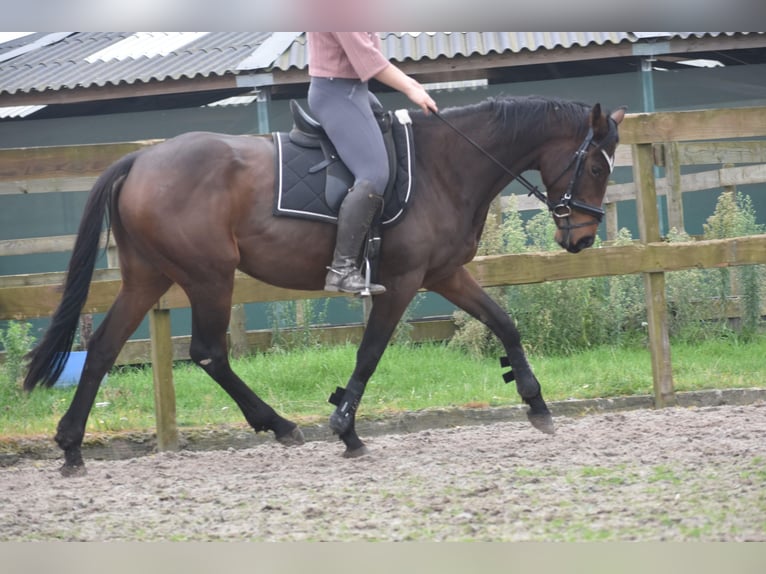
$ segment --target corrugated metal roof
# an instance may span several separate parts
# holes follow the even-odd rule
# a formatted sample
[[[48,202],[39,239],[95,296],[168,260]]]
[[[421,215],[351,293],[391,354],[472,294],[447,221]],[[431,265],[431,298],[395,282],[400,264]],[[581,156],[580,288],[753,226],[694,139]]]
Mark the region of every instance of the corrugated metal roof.
[[[524,49],[531,51],[561,47],[613,44],[631,40],[630,33],[618,32],[517,32],[513,33],[501,32],[438,32],[430,33],[387,34],[381,37],[388,56],[398,61],[410,60],[433,59],[442,56],[448,57],[513,53],[517,53]]]
[[[114,60],[121,61],[127,59],[137,59],[143,57],[151,58],[157,56],[167,56],[196,40],[208,34],[207,32],[136,32],[130,36],[84,58],[90,64],[100,61],[107,62]]]
[[[146,82],[258,72],[307,68],[307,57],[304,33],[232,32],[189,33],[182,35],[178,33],[78,32],[74,33],[37,33],[0,44],[0,95]],[[479,55],[518,53],[526,50],[531,51],[646,41],[644,33],[621,32],[388,32],[380,34],[384,52],[390,60],[397,62]],[[742,34],[738,33],[663,32],[666,39]]]
[[[519,52],[523,49],[533,50],[552,49],[558,46],[569,47],[576,45],[585,46],[591,44],[603,45],[609,42],[616,44],[623,41],[635,41],[635,37],[628,32],[577,32],[569,33],[531,32],[527,33],[517,32],[388,32],[380,34],[383,53],[392,61],[401,62],[408,60],[416,61],[446,57],[498,54]],[[285,71],[292,68],[303,69],[307,66],[306,36],[301,34],[274,63],[273,67]]]
[[[234,73],[239,63],[252,55],[272,34],[268,32],[223,32],[205,33],[190,40],[169,33],[139,36],[135,33],[93,32],[76,32],[56,42],[18,55],[0,63],[0,94],[27,93],[37,91],[136,83],[149,81],[213,76]],[[16,51],[22,39],[1,45],[0,49],[12,44]],[[0,60],[7,50],[0,52]]]
[[[237,70],[259,70],[271,67],[274,61],[289,48],[296,38],[303,35],[303,32],[274,32],[269,38],[262,43],[258,50],[249,57],[238,64]]]
[[[388,32],[380,34],[383,51],[390,60],[401,62],[408,60],[417,61],[428,59],[433,60],[439,57],[448,57],[514,53],[524,51],[551,50],[557,48],[585,47],[591,45],[603,46],[607,44],[634,43],[646,38],[647,33],[621,32]],[[300,35],[274,63],[273,67],[285,71],[292,68],[303,69],[307,66],[307,55],[305,45],[305,35]],[[701,37],[705,36],[734,35],[734,33],[702,32],[672,32],[661,33],[661,37],[685,39],[692,36]]]
[[[0,62],[18,57],[24,54],[44,47],[57,42],[68,36],[71,32],[56,32],[48,34],[25,34],[17,36],[0,45]]]

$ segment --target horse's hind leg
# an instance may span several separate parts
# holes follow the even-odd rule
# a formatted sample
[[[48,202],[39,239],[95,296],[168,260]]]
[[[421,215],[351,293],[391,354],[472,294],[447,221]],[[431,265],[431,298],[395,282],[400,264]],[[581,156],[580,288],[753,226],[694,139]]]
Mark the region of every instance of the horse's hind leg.
[[[190,347],[190,357],[197,364],[227,392],[239,407],[248,422],[256,432],[272,430],[280,443],[289,446],[303,444],[304,440],[303,434],[296,424],[278,415],[274,409],[256,395],[234,372],[230,366],[226,341],[226,330],[229,323],[233,274],[231,281],[222,279],[220,284],[214,286],[208,283],[195,284],[187,289],[192,308],[192,339]],[[228,292],[228,296],[220,295]]]
[[[85,470],[81,450],[87,420],[103,377],[112,366],[125,342],[138,326],[146,313],[154,303],[172,284],[166,277],[157,274],[146,278],[139,288],[133,283],[125,283],[103,321],[92,337],[88,347],[87,358],[71,405],[58,424],[55,440],[64,451],[65,460],[60,472],[65,476],[83,474]]]
[[[532,425],[543,432],[550,434],[554,433],[554,424],[549,410],[542,396],[541,387],[528,362],[522,346],[519,332],[509,315],[486,293],[465,268],[461,267],[457,272],[447,279],[432,285],[428,285],[428,288],[440,294],[486,325],[500,340],[505,349],[520,396],[531,407],[527,414]]]

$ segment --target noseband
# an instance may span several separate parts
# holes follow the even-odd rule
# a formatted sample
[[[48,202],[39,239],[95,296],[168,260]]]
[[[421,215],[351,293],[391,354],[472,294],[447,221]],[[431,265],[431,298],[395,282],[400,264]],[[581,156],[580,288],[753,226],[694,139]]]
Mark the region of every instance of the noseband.
[[[574,229],[600,223],[605,213],[602,208],[593,206],[574,198],[575,188],[581,176],[584,165],[584,160],[590,146],[597,146],[609,165],[610,173],[614,170],[614,158],[609,156],[599,143],[593,141],[593,128],[589,128],[587,135],[567,165],[550,185],[554,185],[574,164],[574,171],[565,192],[557,203],[551,202],[547,195],[521,175],[515,174],[470,138],[437,112],[433,112],[435,116],[446,124],[464,139],[513,178],[518,181],[529,191],[528,195],[532,195],[545,204],[556,219],[556,228],[567,231]],[[572,214],[573,210],[579,211],[592,216],[596,220],[575,225],[569,223],[568,219]],[[614,121],[611,117],[607,117],[610,124]],[[565,220],[563,225],[559,225],[559,220]]]

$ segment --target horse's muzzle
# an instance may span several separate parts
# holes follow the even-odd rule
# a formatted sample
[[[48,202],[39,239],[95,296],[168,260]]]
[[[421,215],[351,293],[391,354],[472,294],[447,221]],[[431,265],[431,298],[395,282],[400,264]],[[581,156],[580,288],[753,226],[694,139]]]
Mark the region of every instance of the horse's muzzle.
[[[592,246],[595,241],[595,236],[585,236],[573,243],[565,240],[560,241],[559,244],[570,253],[577,253]]]

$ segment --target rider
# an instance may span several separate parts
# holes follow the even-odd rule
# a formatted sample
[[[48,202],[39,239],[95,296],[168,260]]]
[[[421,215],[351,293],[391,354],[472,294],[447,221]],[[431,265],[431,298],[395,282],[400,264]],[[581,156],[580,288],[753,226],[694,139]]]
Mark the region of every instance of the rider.
[[[340,206],[336,243],[332,262],[328,269],[325,290],[360,294],[366,287],[356,263],[365,237],[375,215],[382,205],[384,192],[388,178],[388,160],[381,132],[373,115],[371,101],[376,97],[368,91],[368,81],[373,78],[403,93],[427,114],[429,110],[438,111],[436,104],[422,85],[389,62],[381,52],[379,37],[375,33],[361,32],[307,32],[310,84],[308,94],[309,107],[322,125],[341,158],[355,178],[354,184]],[[377,284],[369,284],[370,294],[385,293],[385,287]]]

